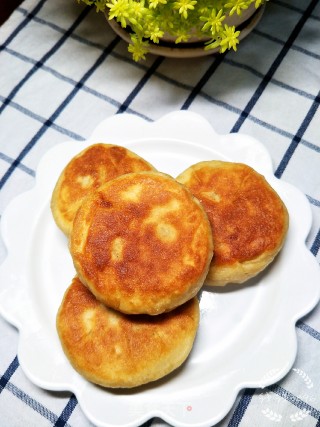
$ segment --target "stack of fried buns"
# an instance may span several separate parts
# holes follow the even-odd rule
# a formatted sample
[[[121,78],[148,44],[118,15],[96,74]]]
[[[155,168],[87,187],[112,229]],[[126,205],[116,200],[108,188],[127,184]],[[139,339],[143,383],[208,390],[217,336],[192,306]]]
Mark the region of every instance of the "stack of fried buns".
[[[89,146],[70,160],[57,181],[51,200],[51,208],[55,222],[68,238],[70,252],[76,273],[62,300],[57,316],[57,331],[64,351],[74,369],[91,382],[107,387],[135,387],[161,378],[175,370],[185,362],[192,350],[199,325],[199,304],[197,295],[203,285],[220,286],[229,283],[242,283],[265,269],[283,246],[288,227],[288,212],[283,202],[264,177],[247,165],[213,160],[193,165],[175,178],[156,170],[152,165],[128,149],[119,146],[99,143]]]

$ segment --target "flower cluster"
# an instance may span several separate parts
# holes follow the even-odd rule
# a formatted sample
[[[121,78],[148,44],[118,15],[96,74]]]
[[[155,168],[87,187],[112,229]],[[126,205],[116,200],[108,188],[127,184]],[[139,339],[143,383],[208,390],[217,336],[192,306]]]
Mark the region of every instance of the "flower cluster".
[[[157,44],[162,37],[167,34],[175,38],[175,43],[187,42],[191,37],[207,37],[204,49],[217,49],[222,53],[229,49],[237,50],[240,32],[235,27],[224,22],[226,18],[235,14],[240,15],[252,4],[258,9],[266,0],[77,0],[90,5],[95,5],[97,12],[104,12],[110,20],[114,19],[124,28],[129,29],[131,36],[131,43],[128,48],[136,62],[145,58],[150,42]]]

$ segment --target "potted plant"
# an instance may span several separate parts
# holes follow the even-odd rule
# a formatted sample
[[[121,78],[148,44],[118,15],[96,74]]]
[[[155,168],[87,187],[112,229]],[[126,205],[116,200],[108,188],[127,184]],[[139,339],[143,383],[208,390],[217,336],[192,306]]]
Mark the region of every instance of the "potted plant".
[[[193,50],[190,55],[186,54],[181,56],[193,56],[195,46],[199,55],[216,52],[222,53],[230,49],[236,50],[240,39],[244,37],[248,31],[252,29],[252,19],[262,7],[267,0],[77,0],[90,5],[95,5],[97,12],[103,12],[106,16],[114,30],[123,38],[129,42],[128,49],[135,61],[143,60],[148,51],[159,53],[169,56],[177,56],[175,49],[172,49],[172,44],[181,46],[185,49],[190,47],[191,42]],[[155,50],[155,46],[163,47],[159,51]],[[256,18],[254,24],[258,23]],[[175,51],[170,55],[170,51]]]

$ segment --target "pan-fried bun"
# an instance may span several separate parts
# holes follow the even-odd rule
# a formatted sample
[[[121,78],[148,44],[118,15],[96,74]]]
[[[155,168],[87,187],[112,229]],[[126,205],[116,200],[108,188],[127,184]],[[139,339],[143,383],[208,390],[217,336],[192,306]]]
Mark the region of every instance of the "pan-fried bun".
[[[101,302],[119,311],[130,314],[146,313],[154,315],[171,310],[195,296],[204,282],[212,256],[212,236],[208,219],[202,206],[185,187],[168,175],[157,172],[141,172],[123,175],[105,184],[87,197],[76,214],[70,238],[70,250],[77,273],[81,280]]]
[[[158,316],[138,315],[126,315],[113,310],[100,303],[78,278],[75,278],[65,294],[57,315],[56,325],[60,340],[64,351],[74,369],[89,381],[106,387],[119,388],[128,388],[145,384],[163,377],[179,367],[187,358],[192,348],[198,327],[199,321],[199,304],[196,297],[172,311]]]
[[[274,258],[283,246],[288,227],[288,211],[279,196],[268,183],[265,178],[250,167],[244,164],[219,161],[209,161],[195,164],[178,176],[177,180],[187,186],[203,205],[208,215],[212,229],[215,252],[206,281],[207,285],[224,285],[228,283],[241,283],[254,276],[264,269]]]
[[[54,189],[51,201],[51,208],[54,219],[58,227],[69,237],[74,217],[83,199],[91,190],[120,175],[127,173],[149,170],[156,170],[148,162],[126,148],[109,144],[97,143],[88,147],[71,159],[60,175]]]

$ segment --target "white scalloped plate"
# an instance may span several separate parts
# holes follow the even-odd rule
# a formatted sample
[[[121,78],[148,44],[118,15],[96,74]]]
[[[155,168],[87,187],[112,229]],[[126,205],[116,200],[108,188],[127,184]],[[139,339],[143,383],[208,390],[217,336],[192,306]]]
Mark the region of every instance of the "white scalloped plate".
[[[245,387],[263,387],[279,380],[290,370],[296,356],[297,342],[295,327],[296,321],[311,310],[319,300],[320,271],[317,262],[305,246],[305,240],[310,229],[312,220],[310,207],[304,195],[289,184],[278,180],[273,176],[270,156],[261,144],[248,136],[238,134],[218,135],[206,120],[191,112],[181,111],[172,113],[153,123],[149,123],[135,116],[126,114],[114,116],[101,123],[86,142],[64,142],[49,151],[39,163],[35,188],[17,197],[7,208],[2,218],[2,233],[9,254],[0,269],[0,313],[20,331],[18,354],[19,360],[26,375],[38,386],[51,390],[68,390],[74,392],[82,409],[90,420],[98,426],[136,426],[157,415],[172,425],[181,427],[210,426],[222,419],[234,404],[237,394]],[[99,141],[123,145],[150,161],[159,170],[175,176],[187,167],[201,160],[218,159],[247,163],[263,174],[285,202],[290,214],[290,227],[284,248],[273,264],[257,277],[245,285],[213,289],[204,288],[201,297],[201,314],[200,327],[192,353],[183,367],[162,380],[134,390],[110,390],[95,386],[82,378],[71,368],[60,346],[55,327],[55,316],[63,294],[74,274],[66,239],[54,224],[49,207],[51,192],[58,176],[68,160],[86,146]]]

